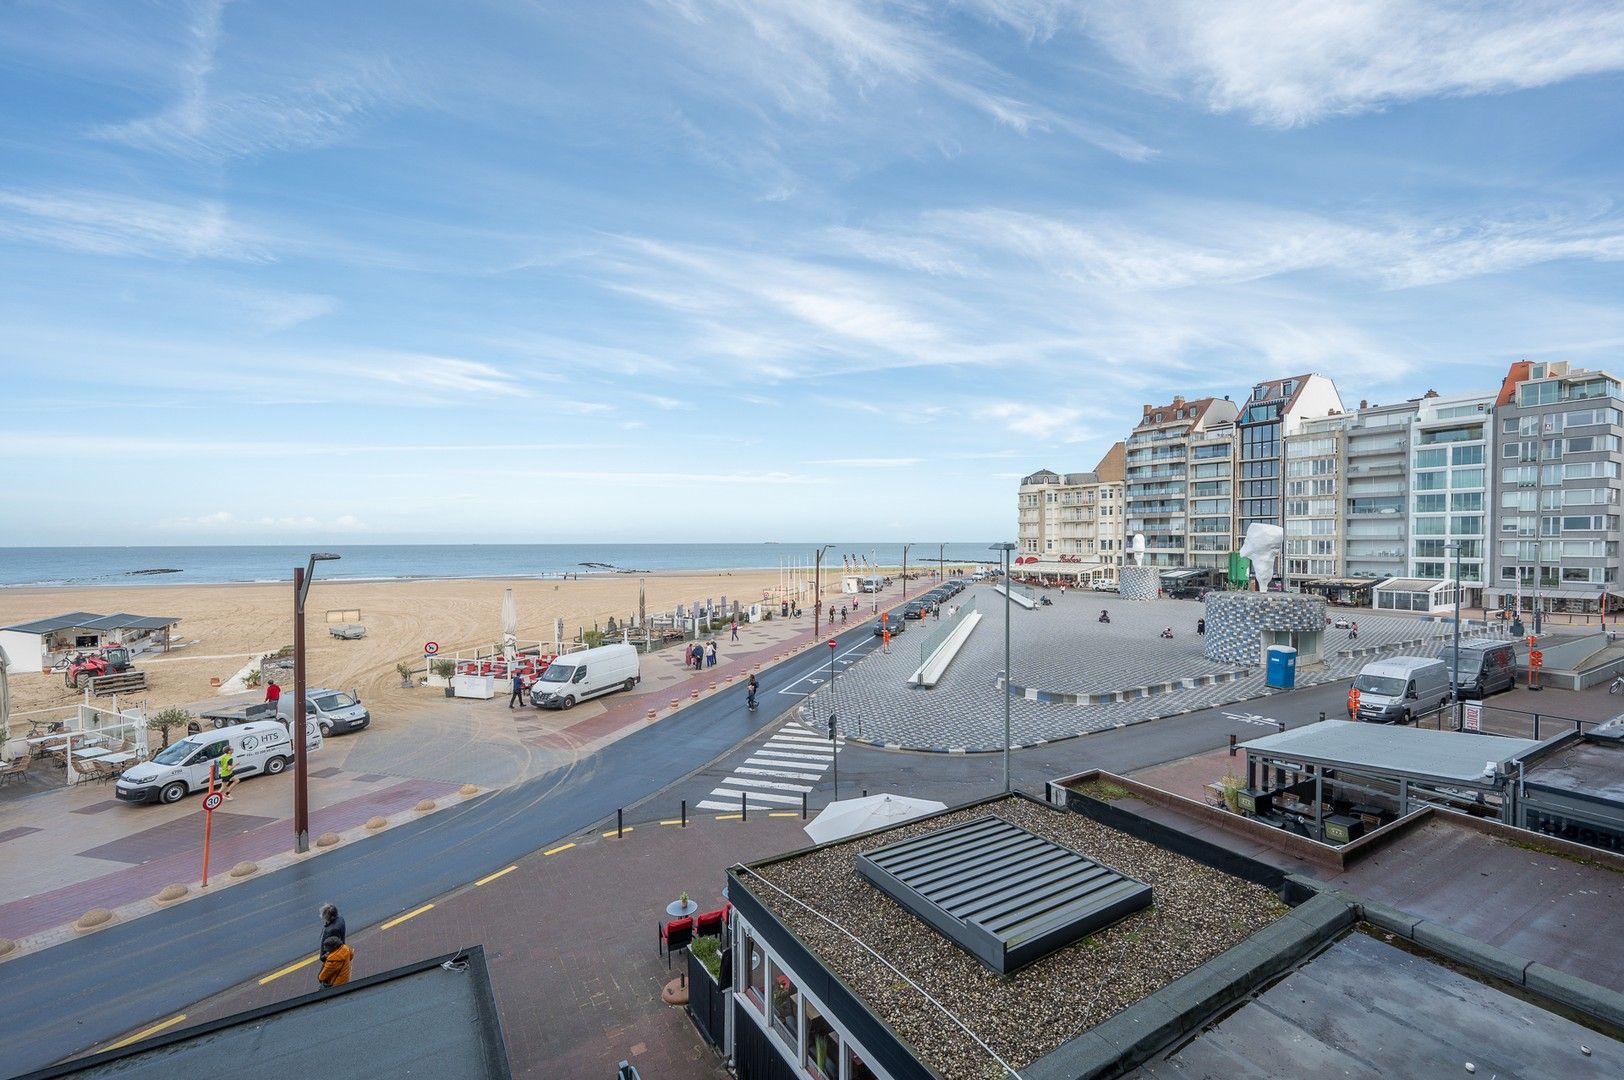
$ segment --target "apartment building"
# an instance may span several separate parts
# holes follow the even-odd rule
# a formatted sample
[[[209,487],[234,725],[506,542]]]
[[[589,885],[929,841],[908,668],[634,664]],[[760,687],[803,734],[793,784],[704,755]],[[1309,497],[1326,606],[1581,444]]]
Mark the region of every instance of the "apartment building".
[[[1432,582],[1454,580],[1456,559],[1451,544],[1459,543],[1459,578],[1466,606],[1479,606],[1488,576],[1488,514],[1491,509],[1490,466],[1493,456],[1495,394],[1485,393],[1442,396],[1430,393],[1417,401],[1417,411],[1410,429],[1409,578]]]
[[[1322,375],[1308,374],[1256,383],[1239,409],[1235,423],[1237,435],[1235,536],[1242,540],[1251,524],[1259,523],[1285,527],[1283,480],[1286,438],[1297,433],[1305,419],[1343,412],[1342,402],[1333,382]]]
[[[1285,569],[1288,580],[1301,583],[1306,578],[1339,578],[1344,572],[1343,532],[1346,435],[1354,416],[1346,413],[1304,419],[1298,431],[1285,437]]]
[[[1497,503],[1494,510],[1491,604],[1524,610],[1597,613],[1608,595],[1607,610],[1617,610],[1620,533],[1621,409],[1620,381],[1606,372],[1573,368],[1566,362],[1537,363],[1521,362],[1512,365],[1495,400]]]
[[[1165,567],[1194,566],[1223,569],[1235,544],[1233,529],[1233,460],[1237,407],[1229,399],[1208,397],[1191,401],[1176,396],[1168,406],[1144,406],[1141,420],[1127,441],[1125,455],[1126,538],[1130,545],[1136,533],[1146,536],[1146,564]]]
[[[1343,573],[1350,578],[1377,580],[1407,575],[1409,568],[1408,546],[1410,427],[1418,412],[1419,398],[1392,405],[1371,406],[1362,401],[1344,431],[1344,468]]]
[[[1118,441],[1090,472],[1060,474],[1044,469],[1023,478],[1019,491],[1018,552],[1025,573],[1076,580],[1116,582],[1125,547],[1124,444]]]

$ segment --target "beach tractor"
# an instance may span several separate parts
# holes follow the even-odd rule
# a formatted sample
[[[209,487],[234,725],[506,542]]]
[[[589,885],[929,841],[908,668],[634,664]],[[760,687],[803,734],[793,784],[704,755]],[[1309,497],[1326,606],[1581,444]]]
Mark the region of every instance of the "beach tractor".
[[[103,645],[99,651],[94,653],[78,653],[70,661],[64,676],[66,685],[74,690],[84,688],[92,679],[133,670],[133,661],[130,651],[125,645]]]

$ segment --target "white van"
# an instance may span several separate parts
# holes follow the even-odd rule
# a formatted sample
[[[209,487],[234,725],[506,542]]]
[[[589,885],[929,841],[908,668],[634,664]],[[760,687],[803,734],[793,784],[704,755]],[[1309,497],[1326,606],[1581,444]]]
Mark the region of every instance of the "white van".
[[[234,774],[239,778],[262,773],[277,775],[294,763],[294,748],[287,728],[278,721],[254,721],[216,731],[210,730],[182,738],[158,753],[152,760],[133,766],[122,774],[116,784],[116,798],[125,801],[174,803],[190,793],[207,790],[212,765],[229,743],[234,757]],[[306,721],[306,751],[316,751],[322,744],[322,735],[315,721]]]
[[[1450,699],[1450,683],[1448,669],[1443,660],[1402,656],[1365,664],[1353,683],[1353,688],[1360,692],[1358,719],[1379,722],[1403,722],[1438,708]]]
[[[634,646],[622,643],[602,646],[564,655],[553,661],[531,686],[531,703],[539,708],[568,709],[581,701],[622,689],[631,690],[640,680],[638,655]]]
[[[327,688],[311,688],[306,693],[306,718],[316,720],[323,736],[362,730],[370,723],[370,714],[355,695]],[[279,698],[277,713],[285,724],[292,712],[292,694]]]

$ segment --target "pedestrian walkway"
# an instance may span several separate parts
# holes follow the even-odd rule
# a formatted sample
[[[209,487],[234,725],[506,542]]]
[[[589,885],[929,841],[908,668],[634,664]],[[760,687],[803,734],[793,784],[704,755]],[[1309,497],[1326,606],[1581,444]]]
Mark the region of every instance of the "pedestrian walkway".
[[[790,722],[733,770],[697,807],[704,810],[737,811],[746,800],[766,805],[799,806],[834,763],[842,738],[832,747],[828,739],[798,722]]]

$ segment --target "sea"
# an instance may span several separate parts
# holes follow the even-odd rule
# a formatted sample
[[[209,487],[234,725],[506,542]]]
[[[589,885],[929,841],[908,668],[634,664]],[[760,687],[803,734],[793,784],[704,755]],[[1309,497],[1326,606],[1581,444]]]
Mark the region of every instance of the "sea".
[[[812,564],[816,543],[556,544],[341,545],[328,548],[341,559],[323,563],[318,572],[324,580],[390,580],[462,578],[560,577],[566,574],[772,569],[788,564]],[[194,546],[186,547],[0,547],[0,588],[159,585],[287,581],[294,566],[303,566],[313,548],[296,546]],[[909,565],[932,566],[939,555],[952,562],[967,566],[996,560],[987,542],[960,542],[910,545]],[[863,558],[875,566],[899,566],[904,552],[900,543],[833,543],[824,565],[838,570]]]

